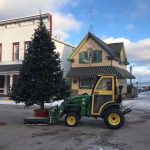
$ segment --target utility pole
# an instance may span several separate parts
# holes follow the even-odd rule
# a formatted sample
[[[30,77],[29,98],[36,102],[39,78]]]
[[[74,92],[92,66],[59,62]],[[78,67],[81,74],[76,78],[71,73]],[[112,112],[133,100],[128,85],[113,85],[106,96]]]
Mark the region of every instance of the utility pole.
[[[132,74],[133,69],[134,65],[130,65],[130,73]],[[132,79],[130,79],[130,85],[132,85]]]

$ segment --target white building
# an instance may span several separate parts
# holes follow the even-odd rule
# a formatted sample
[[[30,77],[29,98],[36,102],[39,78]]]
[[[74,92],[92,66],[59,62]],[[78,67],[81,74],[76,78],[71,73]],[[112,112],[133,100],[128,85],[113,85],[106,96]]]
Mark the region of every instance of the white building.
[[[15,80],[16,79],[23,60],[24,60],[24,52],[25,54],[27,48],[35,29],[37,28],[39,21],[39,15],[35,15],[37,16],[33,16],[27,17],[14,19],[3,21],[0,22],[0,94],[2,94],[7,95],[11,86],[12,86],[13,80]],[[56,39],[53,39],[55,43],[56,48],[56,52],[59,52],[60,54],[61,66],[64,71],[64,75],[65,77],[70,68],[70,64],[67,60],[68,58],[71,54],[74,47],[70,45],[60,41]],[[48,30],[52,33],[52,15],[48,14],[42,14],[42,17],[45,24]]]

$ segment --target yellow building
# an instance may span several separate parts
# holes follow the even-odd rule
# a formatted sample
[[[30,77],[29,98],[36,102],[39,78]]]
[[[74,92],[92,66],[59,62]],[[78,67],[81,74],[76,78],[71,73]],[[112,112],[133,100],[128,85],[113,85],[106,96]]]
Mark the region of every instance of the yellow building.
[[[93,87],[96,80],[97,75],[114,75],[118,77],[119,79],[119,85],[123,85],[123,93],[125,94],[127,90],[127,78],[130,79],[136,78],[134,76],[127,71],[127,67],[128,63],[125,51],[124,44],[122,43],[115,43],[107,44],[91,33],[88,33],[85,37],[75,49],[69,58],[69,60],[71,63],[71,68],[67,76],[71,78],[71,86],[72,94],[75,95],[82,94],[86,93],[91,94],[92,88]]]

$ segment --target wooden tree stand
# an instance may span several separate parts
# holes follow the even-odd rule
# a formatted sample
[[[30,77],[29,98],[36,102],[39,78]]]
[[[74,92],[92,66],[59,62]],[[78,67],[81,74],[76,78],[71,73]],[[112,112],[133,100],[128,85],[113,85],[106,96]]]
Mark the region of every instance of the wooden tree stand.
[[[44,118],[49,116],[48,111],[48,109],[37,109],[35,110],[34,111],[34,116],[37,117],[44,117]]]
[[[30,117],[25,118],[24,120],[24,124],[37,124],[35,125],[42,124],[49,124],[49,114],[48,109],[35,109],[34,111],[34,115]]]

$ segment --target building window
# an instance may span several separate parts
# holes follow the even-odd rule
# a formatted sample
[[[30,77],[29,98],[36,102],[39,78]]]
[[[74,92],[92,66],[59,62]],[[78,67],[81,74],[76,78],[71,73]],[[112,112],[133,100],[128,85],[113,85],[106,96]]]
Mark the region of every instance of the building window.
[[[29,46],[31,45],[31,41],[25,41],[24,44],[24,60],[26,56],[26,55],[28,51]]]
[[[79,63],[81,64],[96,63],[102,62],[102,51],[94,50],[96,51],[89,51],[91,52],[86,51],[79,53]]]
[[[93,51],[92,56],[92,63],[97,63],[102,62],[102,51]]]
[[[73,83],[76,84],[77,84],[77,79],[73,79]]]
[[[79,53],[79,63],[81,64],[85,64],[89,63],[88,52],[84,51],[86,52],[83,52]]]
[[[86,77],[88,78],[80,78],[80,85],[79,83],[80,88],[81,88],[84,89],[82,88],[88,89],[92,89],[95,83],[96,79],[97,78],[90,77]]]
[[[13,55],[12,60],[15,61],[19,61],[19,42],[15,43],[13,43]]]
[[[0,63],[2,60],[2,44],[0,44]]]
[[[0,88],[4,88],[4,75],[0,75]]]

